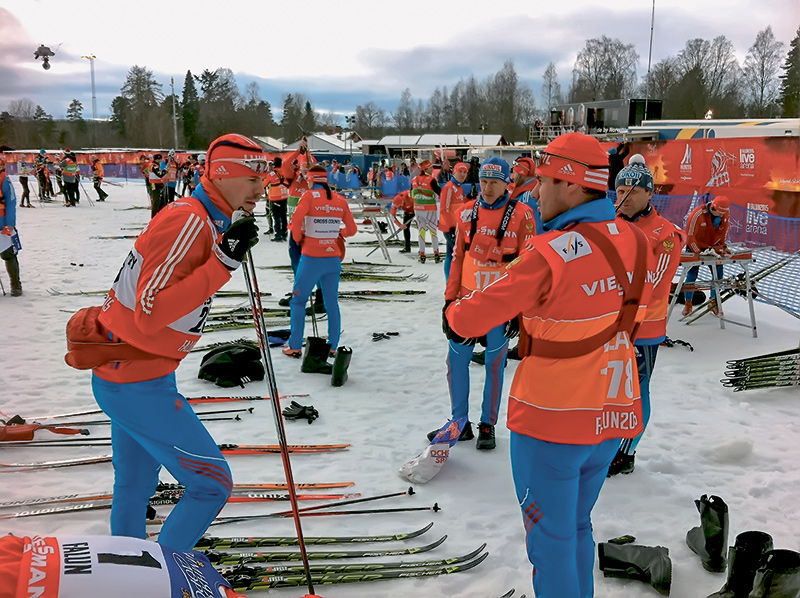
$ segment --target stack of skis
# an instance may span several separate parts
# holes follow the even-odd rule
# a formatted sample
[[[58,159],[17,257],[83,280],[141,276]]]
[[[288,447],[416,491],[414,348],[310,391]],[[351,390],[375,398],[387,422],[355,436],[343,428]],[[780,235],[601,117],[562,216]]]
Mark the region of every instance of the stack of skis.
[[[727,360],[726,378],[721,379],[723,386],[730,387],[738,391],[777,387],[800,386],[800,347],[783,351],[737,360]]]

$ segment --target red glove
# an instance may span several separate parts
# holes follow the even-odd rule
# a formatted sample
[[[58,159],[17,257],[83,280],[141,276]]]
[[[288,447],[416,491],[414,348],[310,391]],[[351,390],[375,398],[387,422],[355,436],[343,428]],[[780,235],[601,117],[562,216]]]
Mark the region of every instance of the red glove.
[[[14,234],[14,227],[6,226],[4,226],[0,232],[0,234],[11,236]]]

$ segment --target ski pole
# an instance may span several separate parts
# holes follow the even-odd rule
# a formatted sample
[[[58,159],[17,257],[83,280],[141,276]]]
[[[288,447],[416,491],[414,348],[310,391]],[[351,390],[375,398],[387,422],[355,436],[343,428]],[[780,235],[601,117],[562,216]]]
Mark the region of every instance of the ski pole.
[[[429,511],[437,512],[443,509],[435,502],[433,506],[374,509],[351,510],[335,511],[302,511],[296,516],[303,517],[347,515],[380,514],[402,512]],[[254,519],[283,518],[295,515],[293,511],[285,511],[276,513],[225,518],[218,518],[209,525],[220,525],[230,523],[234,523]],[[163,519],[159,517],[154,523],[163,523]]]
[[[5,296],[6,294],[6,290],[5,292],[4,286],[2,282],[2,280],[0,277],[0,290],[2,290],[2,295]]]
[[[262,359],[264,363],[269,396],[276,397],[280,396],[277,386],[276,376],[271,359],[267,329],[263,317],[263,309],[251,250],[248,249],[243,265],[243,272]],[[314,595],[314,590],[309,561],[305,545],[300,517],[296,490],[288,451],[283,418],[280,406],[280,401],[270,401],[272,408],[286,479],[291,506],[291,514],[294,518],[300,553],[307,581],[309,595]],[[232,222],[249,215],[245,210],[238,210],[232,217]]]

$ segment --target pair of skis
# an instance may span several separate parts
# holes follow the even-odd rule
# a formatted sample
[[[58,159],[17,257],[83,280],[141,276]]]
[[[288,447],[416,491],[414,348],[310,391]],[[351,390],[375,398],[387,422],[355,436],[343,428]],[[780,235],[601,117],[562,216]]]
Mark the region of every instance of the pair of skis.
[[[726,377],[721,380],[722,385],[738,391],[768,388],[796,386],[800,385],[800,348],[796,348],[739,360],[729,360],[727,364]]]
[[[754,273],[750,277],[750,286],[753,297],[759,296],[758,292],[755,287],[755,283],[778,271],[793,262],[796,258],[800,257],[800,249],[769,265]],[[717,305],[720,305],[729,299],[737,295],[745,296],[747,292],[744,273],[735,276],[733,280],[733,285],[719,290],[717,300]],[[710,312],[712,308],[712,300],[708,302],[691,312],[689,315],[682,317],[680,321],[689,325]]]

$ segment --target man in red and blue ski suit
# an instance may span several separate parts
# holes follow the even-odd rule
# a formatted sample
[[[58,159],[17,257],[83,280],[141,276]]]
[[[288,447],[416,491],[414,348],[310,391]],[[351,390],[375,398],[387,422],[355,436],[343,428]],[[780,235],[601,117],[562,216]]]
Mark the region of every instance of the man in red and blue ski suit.
[[[175,370],[201,337],[214,293],[229,280],[250,247],[259,240],[253,216],[231,223],[232,213],[240,208],[251,214],[262,193],[268,160],[258,144],[245,136],[230,134],[214,140],[208,150],[208,169],[192,196],[171,203],[153,217],[124,262],[102,307],[83,310],[69,322],[67,363],[79,369],[93,369],[92,387],[98,404],[110,418],[115,479],[111,518],[111,534],[145,538],[145,512],[158,482],[162,464],[187,490],[163,525],[159,540],[180,551],[192,548],[225,503],[232,489],[231,472],[217,445],[176,387]]]

